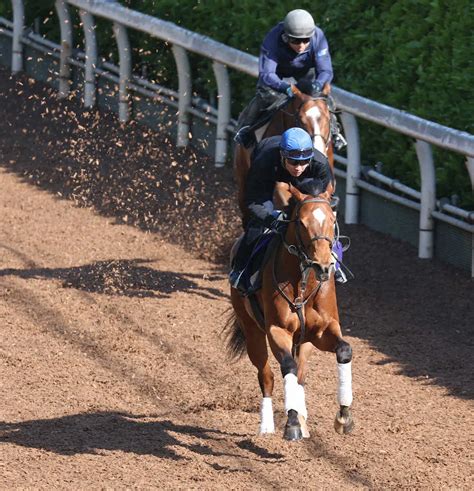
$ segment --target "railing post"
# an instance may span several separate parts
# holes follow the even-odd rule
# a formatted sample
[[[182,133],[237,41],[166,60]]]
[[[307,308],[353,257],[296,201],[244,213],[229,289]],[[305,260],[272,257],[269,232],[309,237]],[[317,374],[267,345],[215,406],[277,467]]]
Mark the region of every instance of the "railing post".
[[[188,112],[188,108],[191,104],[192,98],[192,86],[190,66],[188,56],[185,49],[177,45],[173,45],[172,50],[178,73],[178,93],[179,93],[178,108],[177,147],[185,147],[189,143],[190,117]]]
[[[96,100],[96,88],[95,69],[97,66],[97,44],[95,32],[95,23],[93,15],[81,8],[79,12],[83,26],[85,41],[85,72],[84,95],[84,106],[87,108],[91,108],[95,106]]]
[[[468,157],[470,156],[466,157],[466,166],[470,177],[471,185],[472,190],[474,190],[474,157]],[[471,277],[474,278],[474,234],[472,234],[471,241]]]
[[[471,185],[472,189],[474,189],[474,157],[466,157],[466,166],[470,177]]]
[[[344,134],[347,141],[347,172],[346,191],[345,214],[345,223],[350,224],[357,224],[359,220],[359,189],[357,185],[357,180],[360,176],[361,170],[360,143],[357,120],[353,115],[343,111],[340,115],[344,130]]]
[[[221,63],[214,61],[213,64],[213,68],[217,83],[218,93],[218,116],[216,136],[215,159],[215,167],[223,167],[226,161],[227,155],[227,128],[230,120],[231,114],[230,108],[231,98],[230,84],[226,66]]]
[[[70,82],[71,72],[69,63],[69,59],[72,54],[72,49],[73,37],[72,26],[69,9],[66,0],[56,0],[55,5],[58,16],[60,22],[61,40],[60,65],[59,68],[59,98],[65,98],[69,95],[70,87]]]
[[[12,66],[11,68],[13,75],[23,70],[23,46],[21,40],[24,28],[24,7],[23,0],[12,0],[13,12],[13,31],[12,54]]]
[[[127,122],[130,117],[130,108],[128,90],[128,86],[131,76],[131,52],[129,40],[126,27],[119,23],[113,22],[113,29],[117,42],[119,53],[119,78],[119,122]]]
[[[435,169],[431,145],[421,140],[416,140],[415,146],[420,168],[421,180],[421,203],[419,223],[419,237],[418,256],[421,258],[433,258],[434,231],[434,221],[432,214],[436,206],[436,184]]]

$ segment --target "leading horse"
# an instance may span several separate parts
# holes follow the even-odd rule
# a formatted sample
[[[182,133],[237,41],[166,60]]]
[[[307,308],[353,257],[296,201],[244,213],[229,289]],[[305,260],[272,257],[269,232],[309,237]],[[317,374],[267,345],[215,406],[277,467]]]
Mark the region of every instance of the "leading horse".
[[[305,87],[295,89],[295,96],[289,100],[288,104],[276,111],[269,123],[256,131],[256,136],[259,141],[264,138],[281,134],[287,129],[298,126],[306,130],[312,136],[313,147],[325,155],[328,159],[334,177],[334,154],[331,140],[330,119],[330,113],[328,102],[331,88],[329,84],[325,84],[322,92],[314,95]],[[253,147],[247,149],[239,143],[235,144],[233,164],[238,193],[238,204],[245,224],[248,217],[248,211],[245,205],[245,194],[246,180],[251,161],[251,154]],[[335,191],[330,183],[329,190],[331,194]]]
[[[331,249],[335,241],[335,216],[332,210],[328,193],[316,197],[303,194],[289,184],[288,192],[292,206],[286,232],[280,236],[278,244],[263,270],[261,289],[256,293],[260,314],[256,312],[248,298],[243,296],[235,289],[231,287],[231,301],[234,312],[227,326],[229,333],[228,346],[231,354],[237,356],[247,351],[249,358],[258,371],[258,379],[262,393],[260,434],[274,433],[272,398],[274,378],[269,362],[267,343],[280,366],[284,381],[285,409],[288,416],[283,436],[289,440],[298,440],[308,435],[304,385],[308,357],[314,346],[323,351],[336,353],[338,373],[338,401],[340,406],[335,419],[335,429],[339,434],[350,433],[354,424],[350,408],[352,403],[351,363],[352,353],[350,345],[343,339],[339,319],[334,278],[335,257]]]

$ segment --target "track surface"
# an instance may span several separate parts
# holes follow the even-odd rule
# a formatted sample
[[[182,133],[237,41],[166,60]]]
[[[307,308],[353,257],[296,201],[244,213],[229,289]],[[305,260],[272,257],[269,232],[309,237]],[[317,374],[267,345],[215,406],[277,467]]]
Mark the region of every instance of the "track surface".
[[[0,70],[0,361],[0,488],[83,488],[280,489],[303,488],[328,489],[377,488],[472,489],[472,397],[473,300],[472,283],[467,275],[440,263],[419,261],[413,248],[361,227],[343,227],[354,243],[347,258],[358,278],[338,290],[343,329],[354,350],[355,432],[342,438],[331,429],[335,412],[336,369],[334,355],[317,353],[310,361],[307,395],[311,439],[298,444],[282,441],[282,384],[278,374],[274,401],[278,431],[273,437],[257,438],[259,394],[256,375],[247,358],[230,364],[220,335],[229,305],[224,257],[239,229],[229,170],[215,171],[211,162],[194,151],[178,152],[165,142],[164,130],[145,130],[132,124],[123,129],[113,118],[84,113],[73,101],[58,102],[52,91],[23,77],[11,80],[6,71]]]

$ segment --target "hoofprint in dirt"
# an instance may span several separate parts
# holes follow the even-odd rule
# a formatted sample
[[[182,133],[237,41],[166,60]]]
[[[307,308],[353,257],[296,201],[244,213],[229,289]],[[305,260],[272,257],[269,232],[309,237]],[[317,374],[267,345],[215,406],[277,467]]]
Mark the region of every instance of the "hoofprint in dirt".
[[[256,488],[383,488],[406,487],[471,489],[472,382],[471,371],[472,284],[470,280],[442,265],[419,261],[411,248],[355,226],[350,231],[354,245],[348,260],[358,274],[356,281],[339,289],[344,332],[354,349],[354,415],[358,424],[353,435],[344,438],[334,433],[332,426],[336,405],[336,366],[334,355],[316,353],[311,360],[306,393],[312,439],[296,445],[282,440],[282,383],[277,379],[275,398],[277,434],[266,438],[257,438],[259,393],[256,375],[247,358],[230,365],[220,333],[229,307],[225,264],[198,259],[185,239],[192,235],[193,214],[183,207],[184,221],[175,221],[173,238],[169,226],[151,232],[118,222],[115,216],[104,216],[99,208],[78,208],[73,201],[63,200],[26,174],[35,145],[11,148],[6,125],[20,134],[22,118],[8,114],[0,121],[2,154],[10,153],[0,172],[0,351],[2,399],[0,414],[0,487],[87,487]],[[55,165],[57,155],[40,150],[42,170]],[[121,129],[111,121],[99,130],[104,141]],[[222,250],[226,247],[226,238],[212,236]],[[31,84],[41,98],[43,89]],[[212,218],[203,213],[201,225]],[[213,197],[202,194],[211,207]],[[23,164],[20,172],[12,161]],[[41,122],[49,130],[47,116]],[[171,241],[181,232],[182,240]],[[29,111],[26,102],[20,113]]]

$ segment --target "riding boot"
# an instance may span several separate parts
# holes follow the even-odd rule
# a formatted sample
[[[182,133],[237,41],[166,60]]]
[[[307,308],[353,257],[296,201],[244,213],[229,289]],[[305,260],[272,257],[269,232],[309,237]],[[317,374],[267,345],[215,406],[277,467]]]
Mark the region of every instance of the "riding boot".
[[[234,141],[242,145],[246,148],[248,148],[256,143],[254,134],[251,130],[251,127],[258,118],[261,111],[260,106],[260,102],[257,96],[255,96],[239,115]]]
[[[286,94],[277,92],[269,87],[258,86],[255,97],[250,102],[240,115],[238,121],[234,141],[248,148],[255,144],[256,140],[254,131],[260,127],[268,121],[274,113],[277,110],[285,104],[288,98]]]
[[[243,274],[249,263],[255,245],[258,239],[261,235],[263,233],[264,227],[258,220],[251,221],[249,226],[246,230],[232,263],[232,269],[229,275],[229,280],[232,286],[245,294],[246,287],[243,283],[242,278],[243,278]]]
[[[232,262],[232,268],[229,274],[229,281],[232,287],[238,289],[241,293],[245,293],[245,286],[242,281],[244,273],[249,261],[253,248],[253,240],[251,243],[248,239],[248,231],[247,231],[239,245],[238,249],[234,258]]]

